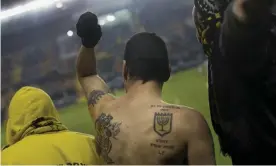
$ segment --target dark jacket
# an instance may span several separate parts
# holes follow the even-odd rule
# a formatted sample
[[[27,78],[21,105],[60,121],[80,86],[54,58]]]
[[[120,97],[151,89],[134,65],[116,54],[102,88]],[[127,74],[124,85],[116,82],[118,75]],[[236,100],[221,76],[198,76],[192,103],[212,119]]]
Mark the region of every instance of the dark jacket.
[[[220,20],[219,18],[215,22],[223,22],[220,28],[210,27],[216,29],[207,34],[212,38],[208,41],[209,45],[203,43],[205,51],[212,50],[209,57],[209,100],[212,120],[214,129],[219,137],[222,151],[232,156],[239,154],[241,157],[244,153],[248,156],[254,152],[261,154],[266,153],[276,152],[276,34],[272,32],[276,25],[275,17],[268,17],[259,21],[255,24],[241,24],[234,16],[231,10],[231,3]]]
[[[220,56],[219,61],[213,60],[212,63],[214,66],[214,73],[215,91],[219,105],[219,113],[220,125],[223,131],[227,135],[226,152],[231,152],[232,147],[245,152],[260,151],[259,149],[265,147],[269,147],[276,151],[276,35],[272,32],[275,28],[272,21],[272,17],[267,16],[261,20],[257,20],[247,24],[240,23],[235,17],[231,9],[231,3],[226,10],[221,28],[219,39],[219,49],[218,55]]]

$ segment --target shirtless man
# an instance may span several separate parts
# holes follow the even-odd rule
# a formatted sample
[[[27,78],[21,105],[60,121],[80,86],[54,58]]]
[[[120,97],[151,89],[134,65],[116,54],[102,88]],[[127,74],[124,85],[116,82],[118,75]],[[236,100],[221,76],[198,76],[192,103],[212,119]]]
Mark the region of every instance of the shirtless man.
[[[142,33],[134,35],[126,44],[123,67],[123,75],[126,94],[120,98],[116,98],[109,93],[109,89],[103,80],[97,75],[94,48],[102,36],[101,28],[98,24],[97,16],[89,12],[80,16],[77,26],[77,34],[82,38],[82,46],[77,61],[77,72],[79,80],[85,92],[88,101],[89,109],[92,118],[95,122],[97,145],[97,151],[103,158],[107,164],[189,164],[193,165],[202,164],[214,165],[215,161],[212,137],[208,126],[204,118],[199,112],[187,107],[169,104],[163,101],[161,97],[162,91],[162,85],[170,78],[170,69],[167,50],[164,41],[159,37],[151,33]]]

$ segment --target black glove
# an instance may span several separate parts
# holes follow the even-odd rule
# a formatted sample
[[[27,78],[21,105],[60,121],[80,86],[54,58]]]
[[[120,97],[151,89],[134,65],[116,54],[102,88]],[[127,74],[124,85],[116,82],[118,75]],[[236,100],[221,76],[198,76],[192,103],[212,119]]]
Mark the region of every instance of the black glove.
[[[101,27],[98,23],[98,19],[96,15],[90,12],[85,12],[87,13],[82,14],[79,19],[76,25],[77,33],[77,34],[81,39],[82,41],[82,45],[86,47],[87,48],[91,48],[95,47],[101,38],[102,34]]]

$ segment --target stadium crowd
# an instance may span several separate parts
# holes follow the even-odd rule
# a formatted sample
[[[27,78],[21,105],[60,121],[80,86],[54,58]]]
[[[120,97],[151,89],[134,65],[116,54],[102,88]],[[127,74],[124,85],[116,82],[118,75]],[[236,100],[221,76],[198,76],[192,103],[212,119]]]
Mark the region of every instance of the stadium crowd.
[[[2,70],[5,74],[2,75],[2,86],[1,90],[2,98],[2,105],[1,114],[5,115],[6,109],[11,97],[17,89],[23,85],[32,85],[44,89],[53,99],[59,108],[72,103],[84,95],[76,79],[74,64],[78,49],[80,45],[79,40],[75,34],[69,38],[62,29],[66,29],[59,22],[50,23],[51,28],[45,26],[31,27],[30,29],[22,30],[14,34],[3,35],[2,38],[4,42],[2,48]],[[194,30],[190,14],[190,6],[168,8],[165,4],[158,8],[150,7],[146,7],[138,13],[132,13],[133,19],[110,27],[103,26],[103,31],[104,35],[96,49],[98,62],[98,69],[103,78],[113,90],[123,88],[121,73],[121,62],[125,43],[132,34],[143,31],[153,31],[164,38],[168,45],[172,69],[172,73],[202,62],[205,58],[193,34]],[[167,12],[166,17],[155,17],[165,9]],[[72,23],[68,20],[62,20],[66,25]],[[32,34],[26,36],[26,31],[32,31]],[[24,43],[19,41],[24,38]],[[11,46],[7,43],[13,43]]]

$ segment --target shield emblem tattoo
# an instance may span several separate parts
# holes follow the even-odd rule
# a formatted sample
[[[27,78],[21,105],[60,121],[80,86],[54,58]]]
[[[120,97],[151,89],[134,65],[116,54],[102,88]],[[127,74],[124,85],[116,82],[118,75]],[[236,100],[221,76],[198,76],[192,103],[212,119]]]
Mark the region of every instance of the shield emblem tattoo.
[[[155,113],[154,116],[154,131],[159,135],[162,137],[170,133],[172,129],[172,113]]]

